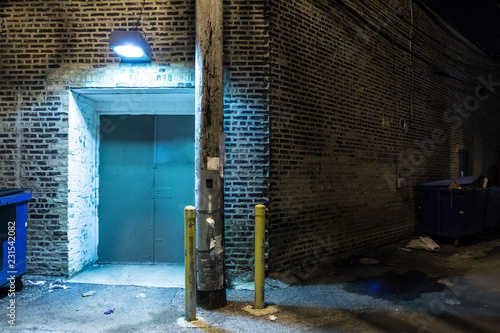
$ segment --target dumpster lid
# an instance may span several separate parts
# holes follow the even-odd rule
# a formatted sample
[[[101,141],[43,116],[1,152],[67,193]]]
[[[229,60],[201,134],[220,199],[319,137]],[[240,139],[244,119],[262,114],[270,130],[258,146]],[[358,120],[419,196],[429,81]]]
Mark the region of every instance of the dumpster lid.
[[[450,186],[454,181],[458,182],[459,185],[476,185],[479,187],[486,187],[482,185],[484,185],[484,180],[487,179],[483,176],[479,175],[480,176],[472,176],[460,177],[442,180],[421,184],[421,186],[427,186],[446,187]]]
[[[0,188],[0,197],[12,195],[22,193],[27,189],[25,188]]]

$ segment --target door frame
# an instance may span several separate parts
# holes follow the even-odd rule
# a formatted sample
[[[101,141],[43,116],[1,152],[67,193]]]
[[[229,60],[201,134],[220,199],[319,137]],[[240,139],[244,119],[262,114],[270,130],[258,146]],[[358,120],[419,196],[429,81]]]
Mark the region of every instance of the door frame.
[[[91,111],[93,114],[95,124],[95,128],[89,128],[96,136],[96,144],[88,149],[94,149],[95,166],[93,166],[94,180],[93,189],[96,197],[95,212],[95,221],[92,221],[95,236],[92,245],[88,250],[92,251],[92,257],[94,261],[98,261],[99,225],[98,206],[99,208],[99,170],[100,132],[101,128],[100,115],[115,115],[119,116],[140,115],[195,115],[195,91],[194,87],[141,88],[127,87],[123,88],[80,88],[70,89],[70,93],[84,96],[93,102],[93,107]],[[197,154],[195,145],[194,154]],[[69,174],[73,170],[68,170]],[[79,109],[78,112],[84,112]],[[198,135],[195,130],[195,136]]]

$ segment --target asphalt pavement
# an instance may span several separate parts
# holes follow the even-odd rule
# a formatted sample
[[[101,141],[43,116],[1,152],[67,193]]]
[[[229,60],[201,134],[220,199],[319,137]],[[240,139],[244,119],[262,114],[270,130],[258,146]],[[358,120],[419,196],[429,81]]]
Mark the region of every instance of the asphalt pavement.
[[[256,314],[251,311],[254,294],[251,283],[235,282],[227,292],[228,306],[211,312],[197,307],[197,321],[189,323],[184,320],[184,289],[123,285],[110,285],[66,282],[63,277],[23,276],[24,288],[13,295],[0,295],[0,332],[267,332],[396,332],[400,333],[421,332],[500,332],[500,238],[475,241],[456,247],[452,244],[441,243],[440,252],[434,252],[405,249],[403,243],[395,244],[388,250],[372,251],[370,258],[353,258],[348,262],[332,264],[314,268],[307,281],[300,280],[303,274],[272,275],[287,283],[268,278],[265,295],[267,310]],[[51,283],[55,288],[49,289]]]

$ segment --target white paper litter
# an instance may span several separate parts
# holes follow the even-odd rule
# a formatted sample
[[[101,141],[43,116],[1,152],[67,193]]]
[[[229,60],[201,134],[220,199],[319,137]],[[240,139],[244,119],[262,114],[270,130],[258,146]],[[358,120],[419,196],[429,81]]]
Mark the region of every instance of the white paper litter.
[[[70,289],[71,287],[64,285],[60,284],[62,283],[61,279],[58,279],[52,283],[49,284],[49,290],[60,289]]]
[[[429,251],[436,252],[440,250],[440,246],[436,243],[429,237],[428,236],[424,237],[420,236],[419,239],[416,239],[409,242],[406,246],[408,248],[423,250]]]
[[[89,291],[84,293],[83,292],[82,297],[87,297],[92,296],[96,294],[96,291]]]
[[[42,285],[46,283],[46,281],[38,281],[34,282],[30,280],[27,280],[27,282],[31,283],[33,285]]]
[[[445,279],[441,279],[436,282],[442,284],[446,285],[446,286],[451,288],[451,287],[455,286],[455,284]]]

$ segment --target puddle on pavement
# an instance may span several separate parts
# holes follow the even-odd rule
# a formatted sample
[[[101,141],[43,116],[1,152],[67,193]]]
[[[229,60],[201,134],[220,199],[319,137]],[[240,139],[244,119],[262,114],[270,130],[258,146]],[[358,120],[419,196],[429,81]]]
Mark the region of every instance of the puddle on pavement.
[[[365,295],[386,300],[391,300],[410,301],[420,297],[421,293],[440,292],[446,288],[443,284],[437,283],[437,278],[431,278],[419,271],[411,271],[401,274],[391,272],[375,277],[361,278],[345,284],[343,288],[349,292],[361,295]]]

